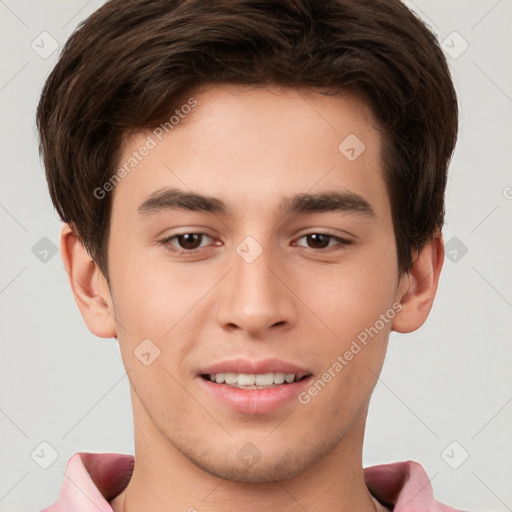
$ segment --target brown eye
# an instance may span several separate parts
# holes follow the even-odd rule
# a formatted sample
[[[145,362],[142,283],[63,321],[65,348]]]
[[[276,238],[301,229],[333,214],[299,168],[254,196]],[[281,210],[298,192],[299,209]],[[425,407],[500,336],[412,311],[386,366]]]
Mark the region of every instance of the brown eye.
[[[299,238],[295,245],[311,249],[313,251],[319,251],[326,252],[336,250],[341,250],[354,242],[350,240],[342,238],[326,233],[309,233]]]
[[[306,234],[306,238],[308,246],[315,249],[320,249],[328,247],[330,242],[333,237],[332,236],[318,233],[311,234],[307,235]]]
[[[212,242],[212,238],[208,235],[198,232],[189,232],[191,233],[176,234],[161,241],[161,243],[172,250],[184,252],[191,252],[197,249],[204,247]]]
[[[177,235],[176,239],[181,249],[185,249],[192,250],[200,247],[202,241],[203,235],[199,233],[185,233],[187,234]]]

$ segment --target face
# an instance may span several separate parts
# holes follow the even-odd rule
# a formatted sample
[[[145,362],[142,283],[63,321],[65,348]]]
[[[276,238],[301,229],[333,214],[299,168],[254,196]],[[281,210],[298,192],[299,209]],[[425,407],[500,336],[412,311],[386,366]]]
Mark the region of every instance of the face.
[[[399,296],[399,276],[390,207],[380,157],[381,135],[368,107],[353,97],[327,97],[310,91],[225,86],[199,90],[172,129],[137,134],[126,141],[120,167],[137,153],[137,163],[114,189],[109,247],[110,291],[119,344],[131,385],[137,443],[179,454],[213,475],[238,481],[267,482],[288,478],[307,470],[326,457],[361,443],[368,401],[380,371]]]

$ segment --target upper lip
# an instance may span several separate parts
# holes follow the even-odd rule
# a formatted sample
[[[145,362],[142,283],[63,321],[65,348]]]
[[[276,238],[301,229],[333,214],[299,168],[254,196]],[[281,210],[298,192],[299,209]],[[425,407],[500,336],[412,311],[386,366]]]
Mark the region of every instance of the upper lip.
[[[312,373],[304,368],[289,362],[277,359],[250,360],[243,358],[238,358],[218,362],[203,368],[198,373],[201,375],[208,375],[222,373],[232,373],[255,374],[275,373],[280,372],[287,374],[295,374],[298,380]]]

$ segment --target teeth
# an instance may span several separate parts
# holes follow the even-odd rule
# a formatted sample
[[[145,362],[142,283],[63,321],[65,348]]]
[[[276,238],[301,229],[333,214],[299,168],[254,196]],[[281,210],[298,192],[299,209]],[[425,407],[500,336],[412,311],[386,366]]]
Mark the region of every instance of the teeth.
[[[285,380],[285,374],[283,373],[274,373],[274,378],[273,380],[275,384],[282,384]],[[290,374],[288,375],[292,375],[294,374]]]
[[[237,381],[237,374],[235,373],[227,373],[225,374],[225,378],[224,380],[226,384],[235,384]]]
[[[266,386],[274,384],[273,373],[268,373],[266,374],[259,374],[255,376],[255,384],[259,386]]]
[[[219,384],[225,383],[234,387],[248,386],[255,387],[264,387],[287,383],[293,383],[296,379],[296,374],[287,374],[280,372],[261,374],[253,374],[233,373],[229,372],[208,375],[210,380]]]
[[[253,374],[238,374],[236,377],[236,382],[240,385],[246,386],[250,386],[254,385],[256,376]]]

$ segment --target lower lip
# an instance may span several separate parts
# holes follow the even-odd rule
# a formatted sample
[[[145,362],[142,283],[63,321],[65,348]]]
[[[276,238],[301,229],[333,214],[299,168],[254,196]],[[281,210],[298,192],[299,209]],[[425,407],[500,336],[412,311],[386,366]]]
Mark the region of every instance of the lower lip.
[[[216,399],[230,407],[233,411],[250,414],[264,414],[274,412],[288,403],[297,400],[297,396],[309,383],[311,376],[308,376],[300,381],[287,384],[276,385],[275,387],[263,389],[246,389],[234,388],[224,384],[218,384],[200,377],[199,378],[210,394]]]

